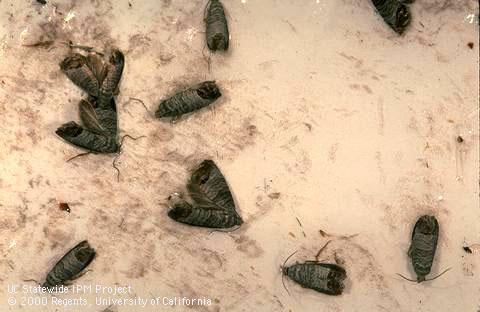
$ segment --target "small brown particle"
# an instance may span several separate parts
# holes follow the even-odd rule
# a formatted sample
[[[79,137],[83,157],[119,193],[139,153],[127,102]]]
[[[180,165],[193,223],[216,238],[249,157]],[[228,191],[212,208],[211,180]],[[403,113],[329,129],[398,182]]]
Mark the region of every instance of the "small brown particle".
[[[281,194],[278,192],[274,192],[276,193],[271,193],[267,196],[272,199],[277,199],[279,198]]]
[[[471,49],[473,49],[474,45],[474,43],[472,42],[470,42],[466,45]]]
[[[472,250],[467,246],[462,248],[464,249],[464,251],[471,254],[472,252]]]
[[[59,209],[63,211],[67,211],[69,214],[71,211],[69,205],[66,203],[59,203]]]
[[[457,140],[458,143],[460,143],[464,142],[464,139],[460,136],[458,136],[456,140]]]

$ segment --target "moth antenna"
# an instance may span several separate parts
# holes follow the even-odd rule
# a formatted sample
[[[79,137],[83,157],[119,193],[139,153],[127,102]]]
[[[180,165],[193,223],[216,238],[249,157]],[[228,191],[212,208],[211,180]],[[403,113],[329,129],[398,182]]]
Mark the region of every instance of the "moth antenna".
[[[120,154],[119,152],[112,162],[113,169],[114,168],[117,172],[117,182],[119,182],[120,175],[120,171],[118,167],[116,165],[116,161],[120,155]]]
[[[141,104],[149,115],[153,118],[152,116],[154,115],[149,111],[149,110],[145,104],[141,99],[133,97],[129,97],[129,99],[126,104],[123,105],[125,108],[125,105],[132,100],[141,103]]]
[[[23,282],[34,282],[39,285],[41,284],[37,281],[33,279],[25,279],[27,280],[23,280]]]
[[[288,260],[299,251],[297,249],[296,251],[289,255],[285,260],[281,267],[282,273],[282,283],[289,296],[291,296],[291,295],[286,286],[284,282],[284,278],[285,274],[284,275],[283,270]]]
[[[290,297],[291,295],[284,282],[284,276],[285,276],[282,272],[282,276],[281,280],[282,278],[282,283],[284,288]]]
[[[213,234],[215,232],[230,233],[235,231],[239,229],[240,227],[241,226],[237,226],[237,227],[231,230],[214,230],[210,231],[209,235]]]
[[[330,239],[324,246],[320,249],[315,257],[316,261],[318,261],[318,259],[321,253],[328,245],[331,241]]]
[[[69,162],[74,159],[78,157],[84,156],[89,154],[92,152],[87,152],[78,154],[77,155],[70,158],[65,162]]]
[[[417,282],[417,280],[410,279],[398,273],[395,273],[398,275],[408,281],[415,282]]]
[[[212,74],[211,73],[211,53],[209,52],[208,58],[205,54],[205,51],[206,45],[205,43],[202,50],[202,54],[207,64],[208,73]]]
[[[116,162],[117,160],[121,154],[121,149],[123,145],[124,139],[127,137],[133,140],[138,140],[138,139],[146,137],[146,136],[143,135],[138,137],[133,137],[127,134],[122,137],[119,147],[119,151],[117,155],[114,159],[112,163],[112,165],[117,171],[117,182],[119,181],[120,173],[120,171],[116,165]]]
[[[205,4],[204,13],[204,21],[206,20],[207,12],[209,7],[211,3],[211,0],[208,0],[206,6]]]
[[[434,277],[430,279],[426,279],[425,281],[430,281],[434,280],[439,277],[441,276],[450,270],[451,270],[451,266],[450,268],[448,268],[441,273]]]
[[[76,45],[70,40],[67,42],[60,42],[66,45],[71,49],[77,49],[82,50],[88,52],[92,52],[97,54],[103,57],[104,55],[104,53],[96,51],[93,47],[86,46],[80,45]]]

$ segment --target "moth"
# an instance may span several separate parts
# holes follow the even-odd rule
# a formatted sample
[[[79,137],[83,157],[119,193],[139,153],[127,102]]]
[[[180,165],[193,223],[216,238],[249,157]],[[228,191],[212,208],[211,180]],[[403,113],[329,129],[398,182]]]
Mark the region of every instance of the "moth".
[[[70,281],[72,281],[79,277],[82,272],[93,260],[96,254],[94,249],[89,244],[86,240],[79,243],[64,255],[55,265],[47,275],[45,281],[42,285],[42,287],[50,288],[59,285],[64,285]]]
[[[198,110],[211,104],[221,96],[221,93],[215,81],[206,81],[197,85],[177,93],[171,97],[161,101],[159,106],[155,113],[156,118],[171,117],[178,117],[184,114]]]
[[[306,261],[302,263],[296,263],[290,266],[285,266],[285,264],[292,255],[292,253],[285,261],[282,267],[282,284],[283,282],[283,276],[287,276],[304,288],[312,289],[318,292],[335,296],[342,294],[344,287],[344,281],[347,277],[345,269],[336,264],[324,263],[317,261]]]
[[[408,8],[406,4],[410,4],[414,2],[414,0],[372,0],[373,3],[376,9],[386,23],[398,34],[402,34],[411,21],[411,16]]]
[[[447,272],[449,269],[446,270],[432,279],[426,279],[425,277],[430,273],[436,251],[439,234],[439,225],[437,219],[433,216],[424,215],[420,217],[416,223],[412,233],[411,244],[408,251],[408,255],[411,259],[412,265],[417,276],[416,282],[418,283],[435,279]],[[397,274],[404,278],[411,281],[416,281],[404,277],[400,274]]]
[[[207,44],[210,50],[213,51],[223,50],[224,51],[228,50],[229,42],[229,33],[228,26],[224,10],[222,3],[218,0],[209,0],[205,9],[206,11],[205,24],[206,22],[206,38]]]
[[[118,94],[118,88],[124,68],[125,59],[123,53],[117,49],[113,49],[107,62],[105,62],[98,53],[92,52],[85,56],[79,53],[74,53],[66,57],[60,64],[60,68],[71,81],[91,96],[100,100],[101,106],[108,106],[111,97]]]
[[[192,200],[192,203],[187,202],[177,193],[172,194],[169,198],[169,205],[171,209],[167,215],[174,220],[186,224],[211,228],[230,228],[234,226],[240,226],[243,222],[242,218],[238,215],[232,195],[224,176],[216,165],[212,160],[205,160],[196,168],[187,184],[187,189]]]
[[[100,107],[98,102],[95,98],[91,98],[87,101],[82,99],[79,104],[80,118],[84,126],[82,126],[73,121],[64,124],[56,130],[56,134],[68,142],[74,145],[95,153],[115,153],[119,151],[120,147],[117,135],[117,118],[115,101],[112,96],[109,107]]]
[[[118,50],[113,50],[109,58],[108,62],[104,62],[97,53],[90,53],[86,56],[78,53],[74,53],[63,60],[60,64],[61,69],[71,81],[85,91],[89,96],[87,100],[81,100],[79,106],[80,118],[82,122],[82,126],[73,121],[64,124],[56,130],[56,134],[73,145],[83,148],[91,152],[100,153],[115,153],[119,151],[120,146],[117,135],[118,129],[116,104],[114,98],[114,94],[118,93],[118,85],[120,81],[124,66],[124,57],[122,52]]]

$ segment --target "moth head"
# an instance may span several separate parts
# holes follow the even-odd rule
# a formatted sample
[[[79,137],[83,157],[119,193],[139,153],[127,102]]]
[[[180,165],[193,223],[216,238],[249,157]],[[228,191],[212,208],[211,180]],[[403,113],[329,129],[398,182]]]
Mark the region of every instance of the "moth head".
[[[56,134],[63,138],[66,137],[76,137],[82,133],[82,128],[78,126],[75,122],[68,122],[60,127],[56,130]]]
[[[220,97],[221,93],[218,87],[215,82],[216,81],[208,81],[201,83],[197,88],[197,93],[201,98],[206,99],[216,99]]]
[[[109,61],[111,64],[116,65],[124,64],[124,56],[122,52],[120,50],[116,49],[112,51]]]
[[[60,64],[60,68],[65,71],[66,70],[78,68],[84,65],[86,61],[84,56],[80,54],[76,53],[75,53],[66,57]]]
[[[327,283],[327,288],[335,295],[340,295],[343,291],[345,287],[342,279],[332,278],[333,279],[329,279]]]
[[[418,231],[423,234],[432,234],[436,231],[437,225],[437,221],[434,216],[429,216],[425,215],[420,218],[417,223],[418,223]]]
[[[400,5],[399,9],[397,10],[396,19],[396,24],[395,22],[396,27],[395,31],[400,34],[402,34],[404,30],[408,25],[410,22],[410,14],[408,8],[404,5]]]
[[[176,220],[188,217],[192,211],[192,206],[181,197],[181,194],[177,193],[172,193],[168,198],[168,204],[171,209],[168,213],[168,216],[173,219]]]
[[[226,50],[228,49],[228,40],[223,34],[219,33],[216,33],[211,40],[210,48],[214,51],[221,50],[225,51]]]
[[[204,160],[195,171],[192,175],[192,180],[195,184],[202,185],[206,183],[209,180],[212,170],[215,166],[212,160]]]
[[[95,255],[95,252],[93,248],[92,249],[86,240],[82,246],[79,248],[78,252],[76,252],[75,256],[79,261],[80,262],[85,263],[85,266],[89,264],[93,259]]]

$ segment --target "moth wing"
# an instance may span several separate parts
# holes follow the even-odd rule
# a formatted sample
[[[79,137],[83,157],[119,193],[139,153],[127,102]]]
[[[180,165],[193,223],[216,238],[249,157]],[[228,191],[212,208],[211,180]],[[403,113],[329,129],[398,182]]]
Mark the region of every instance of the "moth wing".
[[[98,54],[94,53],[89,53],[86,59],[87,65],[90,69],[96,78],[98,82],[99,86],[101,86],[106,76],[107,72],[107,68],[101,57]]]
[[[83,123],[86,128],[93,132],[101,133],[105,133],[105,129],[101,126],[94,108],[90,102],[84,100],[80,100],[79,107],[80,117]]]
[[[227,211],[236,213],[235,205],[233,199],[233,198],[227,183],[223,175],[213,161],[209,160],[205,160],[200,165],[193,173],[190,180],[187,185],[187,188],[191,197],[198,205],[205,206],[209,205],[212,206],[216,206]]]
[[[106,70],[105,79],[103,80],[101,85],[102,91],[108,94],[114,94],[118,89],[119,84],[122,76],[125,60],[123,53],[119,50],[113,50],[111,54],[109,62],[106,66]]]
[[[96,133],[83,127],[72,121],[64,124],[55,131],[56,134],[69,143],[73,145],[87,150],[92,152],[105,153],[114,153],[118,151],[118,145],[115,139],[105,136],[105,135]]]
[[[99,84],[97,79],[95,75],[92,71],[87,64],[87,58],[79,53],[75,53],[68,56],[60,63],[60,68],[71,81],[79,87],[90,95],[97,96],[99,92]]]

